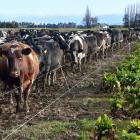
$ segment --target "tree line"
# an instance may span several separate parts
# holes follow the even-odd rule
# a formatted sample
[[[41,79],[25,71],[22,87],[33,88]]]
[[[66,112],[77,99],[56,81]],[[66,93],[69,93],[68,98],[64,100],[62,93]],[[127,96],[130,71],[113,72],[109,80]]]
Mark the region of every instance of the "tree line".
[[[41,24],[43,23],[37,24],[30,22],[18,22],[14,21],[8,22],[2,21],[4,22],[0,21],[0,28],[75,28],[79,25],[75,25],[77,24],[73,22],[65,23],[51,24],[44,24],[46,23]]]
[[[140,4],[138,3],[129,5],[125,8],[125,12],[123,20],[124,22],[124,26],[127,27],[133,28],[138,27],[140,27]]]
[[[37,24],[30,22],[19,22],[13,21],[9,22],[8,20],[8,22],[4,21],[0,21],[0,28],[78,28],[91,27],[91,24],[90,27],[88,23],[88,25],[77,25],[77,24],[73,22],[63,23],[61,22],[57,24],[53,24],[49,23],[47,24],[43,23]]]

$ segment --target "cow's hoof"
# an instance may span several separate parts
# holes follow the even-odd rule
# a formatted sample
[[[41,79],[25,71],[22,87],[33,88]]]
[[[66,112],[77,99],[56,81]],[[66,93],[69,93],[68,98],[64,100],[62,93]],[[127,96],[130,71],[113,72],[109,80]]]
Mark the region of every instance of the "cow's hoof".
[[[16,108],[16,113],[18,113],[22,112],[22,110],[18,108]]]
[[[24,108],[24,112],[29,113],[29,108],[27,107],[28,108]]]
[[[10,99],[10,104],[13,105],[14,105],[14,103],[12,99]]]

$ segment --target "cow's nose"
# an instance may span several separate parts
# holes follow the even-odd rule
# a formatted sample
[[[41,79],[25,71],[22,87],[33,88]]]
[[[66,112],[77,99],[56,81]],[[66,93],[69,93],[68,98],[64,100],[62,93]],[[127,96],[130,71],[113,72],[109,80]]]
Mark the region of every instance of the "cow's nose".
[[[14,71],[10,73],[10,76],[14,78],[19,76],[19,72],[18,71]]]

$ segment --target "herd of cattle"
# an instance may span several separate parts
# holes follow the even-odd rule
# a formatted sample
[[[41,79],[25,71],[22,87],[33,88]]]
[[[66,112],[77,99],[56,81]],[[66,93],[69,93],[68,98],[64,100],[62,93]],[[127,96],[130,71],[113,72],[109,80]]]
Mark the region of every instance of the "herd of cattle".
[[[5,32],[0,30],[0,79],[4,82],[6,86],[12,90],[13,86],[18,86],[18,92],[15,96],[17,105],[16,106],[16,110],[17,112],[21,111],[21,104],[23,99],[23,110],[27,112],[29,111],[28,102],[28,97],[32,86],[34,82],[37,78],[39,74],[43,74],[43,86],[45,91],[47,85],[53,84],[56,74],[56,70],[58,69],[67,62],[71,63],[71,68],[73,72],[81,71],[81,65],[90,61],[101,59],[105,57],[113,51],[121,47],[125,44],[127,44],[131,42],[140,39],[140,32],[132,30],[112,30],[110,29],[106,31],[83,31],[67,32],[63,32],[48,30],[27,30],[21,29],[23,30],[15,31],[16,32],[10,31]],[[12,104],[12,93],[10,93],[10,100]],[[50,75],[52,75],[52,79],[50,79]]]

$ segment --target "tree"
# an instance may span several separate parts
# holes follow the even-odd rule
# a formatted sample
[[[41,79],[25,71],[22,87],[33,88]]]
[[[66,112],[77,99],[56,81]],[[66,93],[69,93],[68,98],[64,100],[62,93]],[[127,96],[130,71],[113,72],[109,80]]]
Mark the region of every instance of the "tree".
[[[98,19],[98,17],[93,17],[92,18],[91,13],[88,6],[87,5],[85,16],[83,19],[84,23],[85,21],[85,25],[88,29],[89,28],[92,26],[93,26],[97,25]]]
[[[132,4],[126,7],[125,10],[124,18],[123,19],[125,28],[126,27],[136,27],[140,26],[140,4],[138,3],[136,4]]]
[[[96,26],[98,21],[98,17],[91,17],[90,22],[91,22],[91,26]]]
[[[85,23],[87,28],[88,27],[89,29],[90,26],[91,14],[88,6],[87,5],[85,16],[83,20]]]

